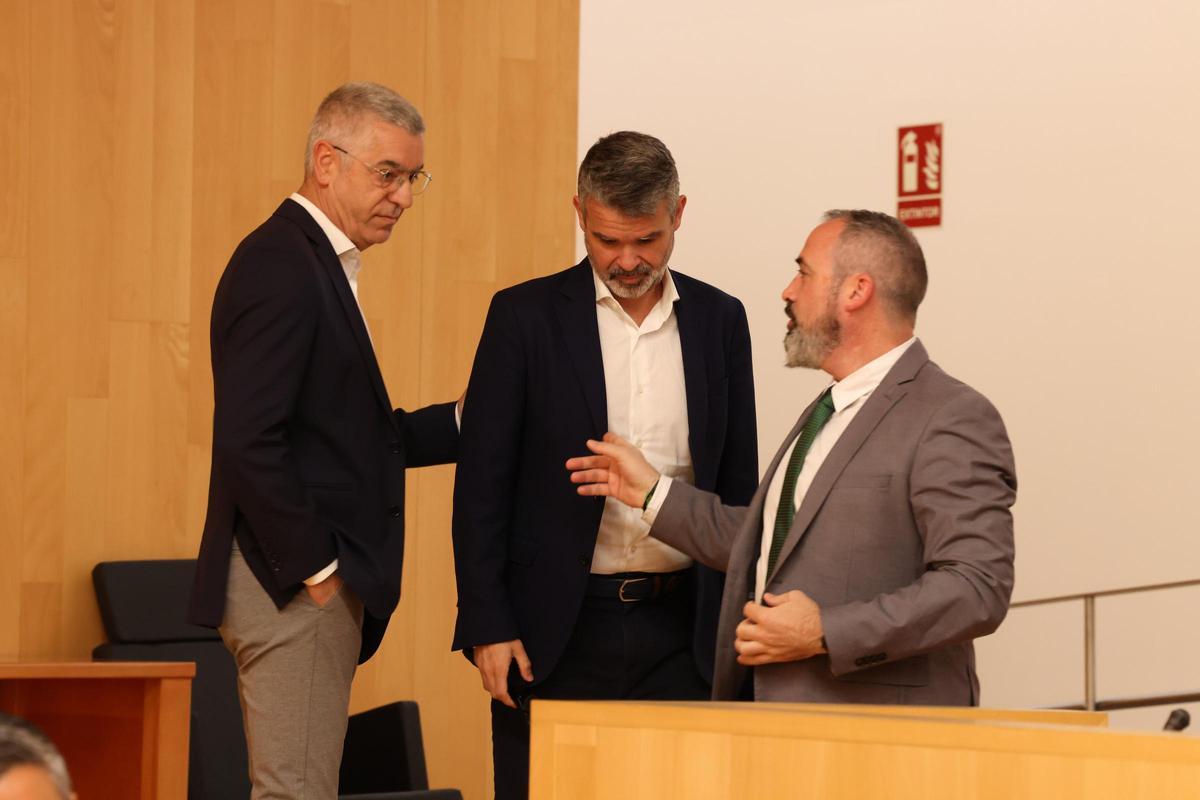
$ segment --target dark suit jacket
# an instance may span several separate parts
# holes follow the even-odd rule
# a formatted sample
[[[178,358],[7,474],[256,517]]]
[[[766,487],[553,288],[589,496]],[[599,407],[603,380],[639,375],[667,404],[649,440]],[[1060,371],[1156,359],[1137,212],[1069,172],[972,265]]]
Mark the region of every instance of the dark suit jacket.
[[[248,566],[281,609],[311,576],[337,557],[341,576],[365,605],[362,661],[375,651],[399,598],[404,542],[404,468],[455,461],[457,435],[452,402],[409,413],[391,407],[368,334],[342,267],[325,233],[303,207],[287,199],[264,224],[245,238],[234,253],[217,287],[210,326],[215,400],[213,450],[207,517],[200,549],[189,617],[193,623],[215,627],[222,622],[232,542],[236,539]]]
[[[456,473],[453,526],[459,605],[453,648],[467,651],[475,645],[521,639],[533,664],[536,684],[552,672],[569,638],[582,603],[604,503],[603,498],[579,497],[564,466],[569,457],[586,454],[585,440],[603,436],[609,425],[592,268],[586,259],[571,269],[503,290],[492,301],[474,363],[463,420],[461,454]],[[744,309],[738,299],[672,270],[679,299],[675,306],[684,368],[690,444],[696,483],[734,504],[747,502],[757,481],[757,450],[750,342]],[[697,575],[697,633],[693,642],[701,672],[710,676],[715,616],[721,589],[719,574]]]
[[[829,655],[754,668],[755,697],[762,700],[925,705],[976,705],[979,697],[972,641],[995,630],[1006,614],[1014,580],[1012,506],[1017,491],[1013,455],[1001,417],[987,399],[933,364],[919,341],[909,347],[848,426],[822,464],[794,517],[792,528],[765,588],[776,594],[800,588],[819,605]],[[652,535],[713,566],[729,566],[718,634],[714,699],[735,699],[745,677],[733,646],[744,603],[754,588],[754,571],[759,555],[765,493],[786,451],[816,404],[804,412],[780,448],[748,508],[730,508],[715,497],[681,484],[672,486],[652,528]]]

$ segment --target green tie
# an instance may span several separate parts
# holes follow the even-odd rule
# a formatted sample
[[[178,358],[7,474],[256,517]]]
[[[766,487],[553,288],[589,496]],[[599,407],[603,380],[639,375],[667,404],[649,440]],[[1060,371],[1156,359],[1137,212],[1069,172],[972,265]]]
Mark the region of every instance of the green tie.
[[[794,447],[786,469],[775,520],[766,575],[770,576],[789,533],[796,510],[793,504],[797,481],[807,453],[816,437],[835,411],[831,395],[831,386],[819,399],[810,416],[803,427]]]

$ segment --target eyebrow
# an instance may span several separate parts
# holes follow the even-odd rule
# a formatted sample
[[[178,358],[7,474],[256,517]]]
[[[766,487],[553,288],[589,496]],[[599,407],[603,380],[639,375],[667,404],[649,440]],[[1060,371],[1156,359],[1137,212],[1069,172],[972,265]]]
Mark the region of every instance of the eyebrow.
[[[377,167],[389,169],[400,172],[414,172],[421,171],[425,168],[423,163],[415,168],[409,168],[398,162],[386,159],[377,163]]]

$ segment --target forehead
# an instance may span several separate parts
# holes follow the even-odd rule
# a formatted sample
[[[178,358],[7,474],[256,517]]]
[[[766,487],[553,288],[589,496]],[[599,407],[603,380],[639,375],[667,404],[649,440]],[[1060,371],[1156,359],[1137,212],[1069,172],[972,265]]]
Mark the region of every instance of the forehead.
[[[362,158],[370,163],[391,166],[400,165],[411,169],[422,166],[424,161],[423,150],[423,135],[415,135],[400,127],[376,118],[372,118],[360,127]]]
[[[834,220],[820,225],[810,233],[800,254],[796,261],[802,262],[817,272],[831,272],[833,250],[846,223],[842,220]]]
[[[588,198],[585,202],[585,220],[587,227],[591,230],[612,235],[634,235],[639,236],[659,231],[671,225],[671,219],[666,200],[661,201],[653,214],[638,216],[630,216],[614,208],[603,204],[594,198]]]

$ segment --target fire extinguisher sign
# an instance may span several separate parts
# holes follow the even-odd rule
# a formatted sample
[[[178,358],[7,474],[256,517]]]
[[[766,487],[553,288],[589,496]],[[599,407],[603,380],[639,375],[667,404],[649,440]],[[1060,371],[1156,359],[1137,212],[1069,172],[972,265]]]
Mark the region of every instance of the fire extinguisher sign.
[[[942,123],[899,128],[897,149],[898,177],[898,207],[897,218],[911,227],[941,225],[942,211],[941,197],[944,185],[943,165],[944,159]]]

